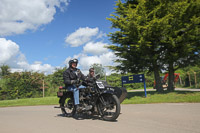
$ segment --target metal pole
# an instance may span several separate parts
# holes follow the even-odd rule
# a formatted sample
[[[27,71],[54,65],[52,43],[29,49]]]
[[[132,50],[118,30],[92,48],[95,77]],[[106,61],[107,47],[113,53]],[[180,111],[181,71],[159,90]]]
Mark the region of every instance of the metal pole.
[[[145,97],[147,97],[146,87],[145,78],[144,76],[144,85]]]

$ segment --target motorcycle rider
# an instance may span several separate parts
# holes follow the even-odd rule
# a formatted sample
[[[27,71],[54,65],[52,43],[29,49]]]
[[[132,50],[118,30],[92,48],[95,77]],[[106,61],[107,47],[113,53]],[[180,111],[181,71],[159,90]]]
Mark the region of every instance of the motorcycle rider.
[[[89,70],[89,74],[87,75],[86,80],[88,86],[93,87],[93,85],[95,82],[96,81],[94,68],[90,68]]]
[[[85,77],[80,70],[80,69],[77,68],[78,62],[78,60],[76,59],[72,59],[68,62],[69,64],[69,68],[64,71],[63,73],[63,77],[64,83],[66,87],[68,90],[73,92],[75,107],[77,112],[81,112],[79,111],[86,109],[82,107],[81,107],[79,103],[79,91],[78,87],[80,84],[80,80],[85,80]]]

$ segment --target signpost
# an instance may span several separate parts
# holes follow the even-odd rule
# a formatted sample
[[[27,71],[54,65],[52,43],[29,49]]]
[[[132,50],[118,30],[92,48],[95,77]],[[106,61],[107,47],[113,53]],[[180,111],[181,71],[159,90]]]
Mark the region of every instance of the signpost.
[[[145,97],[147,97],[146,88],[146,86],[144,74],[140,74],[136,75],[124,76],[121,77],[122,83],[122,88],[124,84],[137,83],[142,83],[143,81],[144,85]]]

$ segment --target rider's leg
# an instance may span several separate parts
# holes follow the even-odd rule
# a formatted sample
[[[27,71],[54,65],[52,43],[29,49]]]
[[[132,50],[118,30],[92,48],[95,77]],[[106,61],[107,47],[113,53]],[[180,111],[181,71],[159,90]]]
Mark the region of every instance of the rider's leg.
[[[79,89],[82,89],[87,88],[85,86],[81,85],[80,84]]]
[[[73,86],[69,86],[68,89],[69,90],[73,92],[74,100],[75,107],[77,112],[81,112],[79,111],[84,110],[84,108],[80,106],[79,105],[79,89],[75,86],[71,85]]]
[[[68,89],[68,90],[73,92],[74,99],[75,105],[78,105],[79,103],[79,89],[75,86],[71,85],[73,86],[69,86]]]

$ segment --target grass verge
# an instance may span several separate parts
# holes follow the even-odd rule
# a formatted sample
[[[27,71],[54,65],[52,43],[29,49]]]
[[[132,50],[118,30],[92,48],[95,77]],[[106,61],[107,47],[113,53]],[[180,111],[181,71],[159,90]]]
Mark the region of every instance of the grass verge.
[[[43,105],[54,105],[58,104],[59,99],[56,97],[46,97],[44,98],[30,98],[24,99],[8,100],[4,100],[0,101],[0,107],[4,107],[17,106],[28,106]]]
[[[200,92],[183,91],[179,91],[169,92],[165,91],[164,93],[159,93],[155,91],[148,91],[147,93],[147,97],[145,98],[144,90],[140,92],[128,92],[127,98],[123,101],[123,104],[138,104],[155,103],[184,103],[182,102],[191,103],[196,103],[200,102]]]
[[[148,90],[147,95],[146,99],[145,96],[144,91],[141,91],[137,92],[128,92],[127,98],[124,100],[122,104],[138,104],[157,103],[184,103],[182,102],[189,103],[199,103],[200,101],[200,92],[183,91],[165,92],[161,94],[158,93],[154,91],[149,91]],[[0,107],[19,106],[26,106],[45,105],[58,105],[58,103],[59,99],[56,97],[47,97],[43,98],[30,98],[24,99],[8,100],[4,100],[0,101]]]

